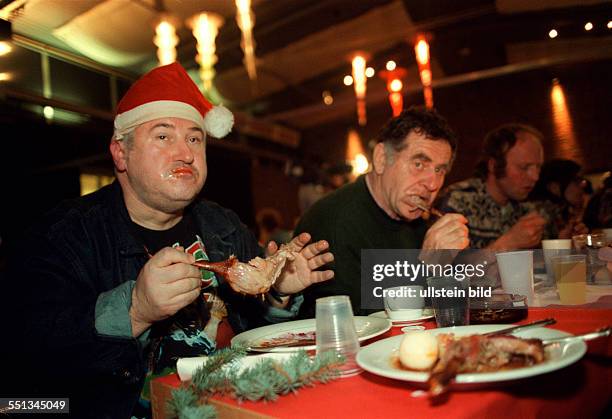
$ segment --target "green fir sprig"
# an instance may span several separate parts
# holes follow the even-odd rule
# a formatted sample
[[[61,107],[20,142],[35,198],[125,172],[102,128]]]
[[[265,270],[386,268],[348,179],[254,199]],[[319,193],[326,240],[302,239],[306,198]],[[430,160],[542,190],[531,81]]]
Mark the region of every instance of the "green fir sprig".
[[[332,352],[327,352],[311,358],[305,351],[299,351],[282,362],[269,359],[262,359],[253,366],[238,373],[230,366],[246,355],[246,350],[241,347],[224,349],[209,357],[207,363],[196,370],[190,383],[172,392],[172,399],[168,401],[167,410],[170,415],[181,419],[202,418],[216,418],[216,411],[208,402],[211,397],[216,394],[228,395],[241,401],[246,400],[255,401],[259,400],[274,401],[281,395],[292,393],[305,386],[313,386],[317,383],[326,383],[338,377],[340,372],[338,368],[345,360]]]

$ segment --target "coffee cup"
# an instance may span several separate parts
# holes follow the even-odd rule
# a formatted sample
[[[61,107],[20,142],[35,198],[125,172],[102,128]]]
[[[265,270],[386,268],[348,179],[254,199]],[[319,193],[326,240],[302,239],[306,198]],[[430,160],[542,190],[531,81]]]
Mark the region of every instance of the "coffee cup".
[[[418,319],[423,315],[423,310],[425,302],[422,292],[424,287],[417,285],[402,286],[387,288],[383,291],[383,295],[385,311],[389,319],[393,321],[406,321]]]

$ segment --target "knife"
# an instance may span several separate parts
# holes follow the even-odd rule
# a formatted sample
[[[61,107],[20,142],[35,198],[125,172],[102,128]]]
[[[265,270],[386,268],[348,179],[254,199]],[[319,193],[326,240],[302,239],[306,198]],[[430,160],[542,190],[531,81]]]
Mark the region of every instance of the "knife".
[[[517,330],[521,330],[534,327],[540,327],[555,324],[556,320],[552,318],[549,318],[537,321],[523,325],[514,326],[482,334],[485,336],[492,336],[506,334],[517,331]]]

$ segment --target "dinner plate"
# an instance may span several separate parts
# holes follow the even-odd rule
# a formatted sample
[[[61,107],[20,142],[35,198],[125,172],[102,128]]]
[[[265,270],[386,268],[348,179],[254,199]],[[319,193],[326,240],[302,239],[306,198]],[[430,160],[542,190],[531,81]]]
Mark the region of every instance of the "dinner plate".
[[[587,347],[584,341],[579,340],[569,343],[556,344],[546,347],[548,359],[541,364],[520,368],[495,372],[457,374],[454,384],[489,383],[513,380],[539,375],[563,368],[577,361],[585,354]],[[397,353],[403,334],[375,342],[361,349],[356,358],[358,365],[368,372],[385,377],[418,383],[425,383],[430,375],[426,372],[421,372],[402,370],[392,365],[391,360]],[[485,333],[504,328],[510,325],[473,325],[447,328],[432,329],[425,331],[434,335],[441,333],[453,333],[457,336]],[[572,336],[568,333],[548,328],[533,328],[517,332],[515,336],[526,338],[536,338],[543,339]]]
[[[371,317],[377,318],[388,319],[392,322],[392,327],[397,327],[415,324],[421,323],[425,321],[434,317],[433,309],[429,308],[425,308],[421,316],[417,318],[409,320],[395,320],[389,319],[387,314],[384,310],[382,311],[376,312],[369,315]]]
[[[286,322],[265,326],[240,333],[231,340],[231,345],[257,346],[261,345],[264,341],[280,337],[289,333],[297,334],[300,333],[306,334],[313,333],[317,327],[314,319],[301,320]],[[387,319],[363,316],[354,316],[354,321],[357,334],[360,342],[383,334],[391,328],[391,322]],[[299,350],[315,350],[317,345],[309,345],[305,346],[280,347],[272,348],[257,348],[256,351],[261,352],[291,352]]]

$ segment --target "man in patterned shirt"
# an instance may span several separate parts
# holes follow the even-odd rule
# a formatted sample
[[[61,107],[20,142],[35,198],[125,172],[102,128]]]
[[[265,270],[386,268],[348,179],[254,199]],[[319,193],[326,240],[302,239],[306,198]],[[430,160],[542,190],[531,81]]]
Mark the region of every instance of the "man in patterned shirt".
[[[533,127],[519,124],[508,124],[496,128],[485,137],[483,148],[484,155],[477,169],[477,176],[451,185],[440,195],[438,207],[444,211],[463,214],[468,220],[470,244],[470,248],[488,248],[494,250],[525,249],[537,247],[543,237],[548,219],[538,212],[533,204],[524,201],[537,182],[543,162],[542,134]]]

